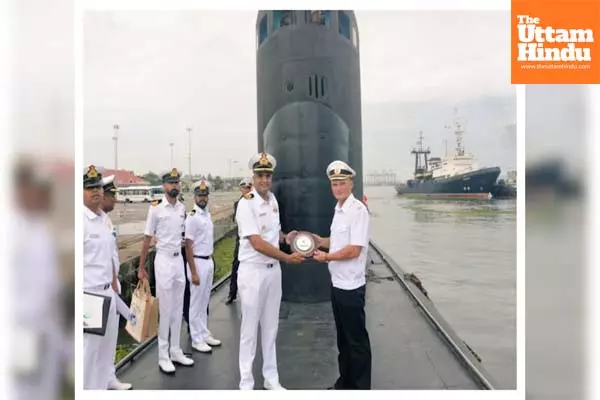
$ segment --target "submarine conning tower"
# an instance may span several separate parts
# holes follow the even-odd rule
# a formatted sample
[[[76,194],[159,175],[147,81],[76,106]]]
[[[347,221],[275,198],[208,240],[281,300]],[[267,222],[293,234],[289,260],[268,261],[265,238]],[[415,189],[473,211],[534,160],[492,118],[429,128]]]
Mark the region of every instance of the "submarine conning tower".
[[[354,194],[358,199],[362,199],[362,142],[359,35],[354,12],[341,10],[270,10],[259,11],[256,24],[258,151],[265,151],[277,158],[277,165],[273,178],[273,191],[279,201],[282,230],[305,230],[329,237],[336,202],[331,192],[330,183],[325,172],[328,164],[336,159],[350,163],[357,174],[354,180]],[[330,277],[327,265],[309,260],[299,265],[281,264],[282,270],[283,300],[291,302],[319,302],[330,300]]]

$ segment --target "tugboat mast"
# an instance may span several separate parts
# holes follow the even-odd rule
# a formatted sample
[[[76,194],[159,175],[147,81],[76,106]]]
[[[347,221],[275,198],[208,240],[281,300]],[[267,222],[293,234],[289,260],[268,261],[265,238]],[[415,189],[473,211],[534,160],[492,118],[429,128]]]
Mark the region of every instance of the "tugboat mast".
[[[414,174],[415,178],[423,178],[428,172],[428,160],[427,155],[430,154],[430,149],[423,146],[423,134],[421,130],[419,133],[418,148],[413,148],[410,154],[415,154],[415,169]],[[423,156],[423,162],[421,162],[421,153]]]
[[[455,156],[460,157],[464,156],[465,152],[463,142],[464,128],[464,123],[462,123],[458,116],[458,110],[455,106],[454,111],[454,122],[453,120],[454,128],[454,133],[456,137],[456,141]],[[451,128],[451,125],[446,125],[446,128]]]

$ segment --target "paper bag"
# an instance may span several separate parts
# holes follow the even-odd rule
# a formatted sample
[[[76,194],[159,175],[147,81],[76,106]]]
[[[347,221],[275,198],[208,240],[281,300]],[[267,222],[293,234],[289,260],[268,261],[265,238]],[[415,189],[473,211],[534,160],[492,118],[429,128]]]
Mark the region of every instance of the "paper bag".
[[[148,281],[144,280],[139,282],[132,296],[130,308],[135,315],[135,325],[130,321],[127,322],[125,329],[138,343],[140,343],[156,335],[158,331],[158,313],[159,315],[158,299],[152,297]]]

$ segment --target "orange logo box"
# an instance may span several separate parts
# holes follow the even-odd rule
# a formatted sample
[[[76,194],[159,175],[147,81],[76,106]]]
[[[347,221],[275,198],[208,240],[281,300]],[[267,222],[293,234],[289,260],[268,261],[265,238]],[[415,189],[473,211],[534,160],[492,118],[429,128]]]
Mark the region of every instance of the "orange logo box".
[[[600,84],[600,0],[567,1],[563,0],[512,0],[511,17],[511,84]]]

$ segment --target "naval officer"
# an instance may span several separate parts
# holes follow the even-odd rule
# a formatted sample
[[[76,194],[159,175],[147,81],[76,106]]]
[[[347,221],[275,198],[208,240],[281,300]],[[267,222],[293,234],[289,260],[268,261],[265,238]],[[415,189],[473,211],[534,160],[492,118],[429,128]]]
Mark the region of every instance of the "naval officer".
[[[281,272],[279,261],[296,264],[302,262],[303,256],[297,253],[289,254],[280,251],[279,244],[287,239],[281,230],[278,202],[271,190],[272,175],[276,165],[275,157],[263,152],[251,158],[249,166],[253,171],[253,190],[241,198],[237,207],[236,218],[240,240],[239,254],[238,287],[241,302],[242,314],[239,355],[240,381],[239,388],[252,390],[254,386],[252,367],[256,350],[258,326],[260,322],[263,365],[264,389],[285,389],[280,385],[276,357],[276,339],[278,330],[279,312],[282,293]]]
[[[192,188],[194,195],[195,205],[185,221],[185,232],[187,260],[188,267],[187,276],[190,283],[190,296],[189,319],[190,334],[193,348],[198,351],[208,353],[212,352],[212,346],[221,346],[221,341],[214,338],[208,328],[208,316],[207,312],[209,304],[214,272],[214,264],[212,256],[214,248],[214,229],[211,215],[207,208],[209,193],[209,184],[203,180],[195,183]]]
[[[331,300],[337,333],[339,378],[331,389],[371,389],[371,349],[369,337],[365,324],[365,308],[366,267],[369,238],[369,214],[364,204],[352,195],[355,172],[348,164],[342,161],[334,161],[327,167],[326,172],[331,184],[332,192],[337,202],[332,223],[330,229],[331,233],[329,238],[321,238],[317,235],[318,247],[329,248],[329,253],[317,250],[313,256],[316,261],[327,262],[331,276],[332,284]]]
[[[85,292],[102,295],[110,298],[109,316],[104,336],[84,332],[84,389],[107,390],[111,372],[111,365],[114,355],[116,337],[118,333],[114,326],[116,319],[109,317],[116,314],[116,308],[115,293],[118,289],[116,275],[113,267],[114,239],[106,221],[107,215],[99,208],[103,199],[102,182],[102,175],[103,169],[91,165],[85,169],[83,177],[84,193],[84,279],[83,288]]]
[[[232,266],[232,272],[230,280],[230,287],[228,299],[227,299],[225,304],[230,305],[237,297],[238,288],[237,285],[237,276],[239,265],[238,254],[239,256],[239,234],[236,229],[236,235],[233,259]],[[237,206],[239,201],[242,197],[250,192],[252,188],[252,179],[248,178],[243,178],[239,184],[241,195],[239,199],[234,202],[233,209],[233,214],[232,218],[235,223],[236,220]]]
[[[116,199],[116,194],[118,190],[114,182],[114,175],[102,178],[104,197],[100,207],[103,212],[107,214],[106,219],[107,225],[114,238],[113,265],[117,279],[117,294],[121,294],[121,285],[118,278],[119,274],[120,263],[118,254],[117,237],[116,227],[114,226],[110,217],[108,214],[114,210]],[[116,348],[118,336],[119,322],[118,312],[110,316],[115,319],[114,328],[117,332],[114,338],[114,345],[113,358],[110,365],[111,373],[109,380],[108,387],[109,390],[128,390],[132,389],[132,384],[122,382],[116,377],[115,368],[115,364]],[[131,317],[126,314],[124,317],[128,319]]]
[[[173,362],[185,366],[192,366],[195,361],[185,356],[180,346],[180,333],[181,329],[185,278],[183,259],[181,254],[182,238],[186,213],[184,204],[178,201],[180,190],[180,173],[175,168],[161,175],[165,196],[160,200],[153,202],[149,209],[140,258],[138,277],[141,281],[149,278],[145,267],[151,237],[156,236],[156,255],[154,265],[154,272],[156,287],[156,294],[159,304],[158,363],[161,370],[166,373],[172,373],[176,371]]]

